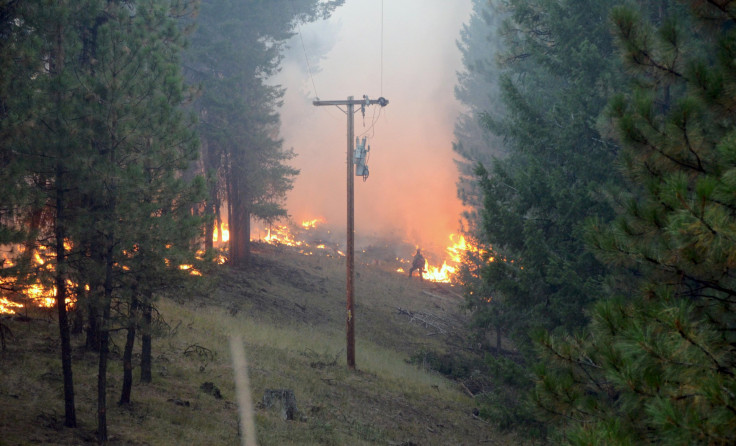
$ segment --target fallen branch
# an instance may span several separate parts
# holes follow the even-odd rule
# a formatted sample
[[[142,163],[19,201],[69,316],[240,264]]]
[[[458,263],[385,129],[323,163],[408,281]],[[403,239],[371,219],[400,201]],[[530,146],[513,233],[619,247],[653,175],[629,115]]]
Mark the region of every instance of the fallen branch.
[[[195,354],[202,358],[213,360],[215,359],[215,353],[209,349],[196,344],[191,344],[184,350],[183,354],[186,356],[193,354]]]
[[[421,290],[422,293],[431,297],[437,298],[440,299],[446,299],[446,297],[433,293],[430,292],[425,290]]]
[[[430,336],[438,334],[446,334],[450,331],[455,329],[456,325],[440,317],[430,313],[414,312],[398,307],[397,308],[398,314],[406,315],[410,318],[409,322],[411,323],[416,321],[422,324],[426,328],[432,327],[435,331],[430,334]]]
[[[459,381],[460,386],[468,393],[471,398],[475,398],[475,395],[466,387],[464,383],[460,382]]]

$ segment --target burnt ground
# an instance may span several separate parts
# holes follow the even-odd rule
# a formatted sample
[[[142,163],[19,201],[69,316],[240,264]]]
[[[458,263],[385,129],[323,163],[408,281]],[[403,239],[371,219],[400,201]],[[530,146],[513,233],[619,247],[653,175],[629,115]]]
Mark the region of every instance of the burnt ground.
[[[111,444],[238,444],[238,426],[231,367],[220,329],[204,317],[262,326],[295,333],[315,333],[344,339],[345,309],[345,260],[334,253],[306,256],[284,246],[255,245],[253,261],[247,268],[220,267],[209,290],[192,296],[178,295],[160,309],[165,322],[161,337],[155,341],[154,384],[135,384],[131,407],[115,406],[119,383],[121,337],[116,339],[110,363],[109,408]],[[391,371],[374,370],[358,362],[358,370],[350,372],[345,368],[344,350],[323,351],[302,347],[292,347],[246,340],[246,350],[251,359],[250,373],[255,401],[264,389],[283,386],[294,389],[302,416],[297,422],[283,422],[279,415],[262,408],[256,408],[259,444],[373,444],[404,445],[519,444],[519,440],[499,433],[489,423],[474,416],[475,400],[468,395],[468,386],[436,376],[426,384],[405,381],[407,377],[392,377]],[[75,387],[80,425],[77,429],[64,428],[58,348],[58,327],[51,312],[40,312],[23,321],[6,318],[2,321],[12,332],[6,350],[0,354],[0,445],[51,444],[93,444],[95,431],[96,354],[84,350],[82,336],[74,337]],[[405,368],[427,374],[420,358],[428,352],[443,354],[466,350],[465,319],[458,290],[449,285],[426,282],[397,273],[390,263],[356,258],[355,302],[357,346],[398,358]],[[222,400],[202,393],[205,384],[222,392]],[[205,359],[190,354],[193,346],[203,348]]]

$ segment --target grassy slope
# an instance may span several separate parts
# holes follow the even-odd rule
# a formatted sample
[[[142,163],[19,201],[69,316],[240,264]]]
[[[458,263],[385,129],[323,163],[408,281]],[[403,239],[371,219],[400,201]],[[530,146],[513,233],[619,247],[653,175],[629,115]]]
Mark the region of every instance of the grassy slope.
[[[278,410],[257,408],[255,413],[259,445],[315,444],[330,445],[386,444],[403,445],[519,444],[516,439],[496,433],[490,425],[472,416],[473,400],[451,382],[406,362],[409,357],[423,348],[441,351],[456,348],[459,339],[451,333],[463,323],[458,298],[446,287],[407,278],[378,266],[356,265],[356,336],[357,372],[347,372],[345,364],[344,305],[344,261],[335,258],[299,255],[286,248],[261,247],[251,269],[241,271],[224,268],[215,290],[202,297],[160,300],[159,309],[167,323],[154,343],[154,379],[151,385],[134,385],[131,407],[117,407],[123,369],[117,353],[110,364],[108,421],[112,444],[191,445],[239,444],[237,415],[228,340],[236,332],[244,338],[253,398],[258,402],[266,389],[292,388],[300,411],[300,421],[282,421]],[[0,356],[0,445],[93,443],[95,426],[96,355],[82,349],[83,337],[75,338],[74,373],[79,429],[62,428],[63,411],[57,326],[49,315],[38,315],[30,322],[4,320],[15,336]],[[444,334],[397,311],[397,307],[440,317],[448,324]],[[221,400],[199,389],[204,382],[211,382],[222,392]],[[115,337],[116,346],[123,347],[122,332]]]

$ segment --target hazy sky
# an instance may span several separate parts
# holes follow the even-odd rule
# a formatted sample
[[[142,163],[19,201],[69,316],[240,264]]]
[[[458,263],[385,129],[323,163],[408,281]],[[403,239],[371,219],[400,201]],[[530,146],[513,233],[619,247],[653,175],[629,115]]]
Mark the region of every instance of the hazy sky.
[[[461,69],[460,56],[456,44],[462,24],[468,20],[472,8],[469,0],[348,0],[330,19],[300,27],[306,55],[298,34],[290,43],[282,72],[275,81],[287,88],[282,115],[282,132],[286,147],[293,147],[298,156],[291,164],[302,170],[287,201],[287,209],[296,221],[320,217],[344,229],[346,218],[346,115],[336,107],[316,107],[312,105],[315,95],[324,100],[382,96],[391,101],[387,107],[371,106],[366,109],[365,120],[359,112],[355,116],[355,136],[365,134],[371,147],[369,162],[370,176],[366,182],[358,176],[355,183],[355,226],[357,235],[394,234],[413,244],[444,247],[449,234],[458,230],[461,206],[456,196],[457,171],[452,150],[453,128],[460,107],[453,95],[457,71]],[[314,86],[307,71],[306,58],[312,66]],[[383,14],[383,52],[381,47],[382,10]]]

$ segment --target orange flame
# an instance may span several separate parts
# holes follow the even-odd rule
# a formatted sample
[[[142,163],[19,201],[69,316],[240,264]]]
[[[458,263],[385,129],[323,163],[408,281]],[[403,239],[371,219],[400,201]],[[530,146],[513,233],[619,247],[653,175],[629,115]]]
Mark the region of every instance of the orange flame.
[[[294,247],[298,246],[302,246],[304,242],[295,240],[294,235],[290,232],[288,227],[284,225],[276,225],[278,226],[268,228],[267,235],[263,240],[270,244],[280,244]]]
[[[441,267],[430,266],[425,259],[425,272],[423,276],[426,279],[434,282],[449,283],[451,282],[453,277],[458,268],[447,265],[447,261],[444,261]]]
[[[430,265],[426,259],[423,274],[424,279],[434,282],[447,283],[451,283],[458,270],[458,266],[463,260],[463,256],[465,252],[484,253],[482,249],[468,242],[462,234],[457,234],[453,233],[448,236],[451,243],[445,250],[447,254],[448,258],[444,260],[440,267]],[[403,268],[399,268],[397,272],[401,273],[405,272]],[[407,260],[400,260],[405,263],[412,263]]]
[[[0,297],[0,314],[16,314],[15,308],[22,308],[25,306],[19,303],[8,300],[6,297]]]
[[[223,223],[219,229],[216,225],[214,228],[213,235],[213,242],[220,242],[225,243],[229,241],[229,231],[227,223]]]
[[[198,276],[202,276],[202,273],[193,267],[193,265],[189,264],[183,264],[178,266],[180,270],[189,271],[190,276],[191,275]]]
[[[301,226],[305,229],[312,229],[316,228],[317,224],[320,224],[325,222],[326,221],[322,218],[317,218],[315,219],[302,221]]]

